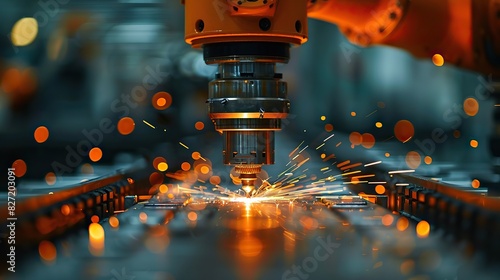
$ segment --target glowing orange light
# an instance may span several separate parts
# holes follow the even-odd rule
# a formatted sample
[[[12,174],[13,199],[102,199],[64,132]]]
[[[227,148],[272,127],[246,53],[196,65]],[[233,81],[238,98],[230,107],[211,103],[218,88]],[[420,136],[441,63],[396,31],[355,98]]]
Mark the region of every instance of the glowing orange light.
[[[394,221],[394,219],[393,215],[389,214],[387,214],[382,217],[381,221],[384,226],[391,226]]]
[[[38,248],[39,254],[42,260],[47,262],[51,262],[55,260],[57,256],[57,251],[55,246],[52,242],[44,240],[39,243],[39,244]]]
[[[189,212],[187,216],[190,221],[196,221],[198,216],[196,212],[190,211],[192,212]]]
[[[325,159],[326,158],[326,154],[323,153],[320,155],[321,159]]]
[[[135,123],[133,119],[129,117],[123,117],[118,121],[117,128],[118,132],[123,135],[128,135],[134,131],[135,127]]]
[[[24,160],[20,159],[18,159],[13,162],[12,167],[16,170],[14,170],[16,178],[17,177],[21,177],[25,175],[27,171],[27,166]]]
[[[396,124],[394,128],[394,133],[397,139],[401,142],[405,143],[409,141],[414,135],[414,127],[412,123],[410,121],[406,120],[401,120],[396,123]]]
[[[470,142],[470,146],[474,148],[477,148],[478,146],[478,141],[476,140],[471,140]]]
[[[168,164],[165,162],[160,162],[158,165],[158,170],[162,172],[166,171],[168,168]]]
[[[221,182],[221,178],[218,176],[211,176],[210,181],[211,184],[214,185],[219,185]]]
[[[453,132],[453,136],[456,138],[460,138],[461,134],[462,133],[458,130],[456,130]]]
[[[150,184],[153,185],[157,185],[162,184],[164,179],[164,175],[161,175],[163,174],[156,172],[154,172],[150,175],[149,180]]]
[[[353,117],[355,117],[357,115],[356,112],[353,111],[349,114]]]
[[[382,128],[383,126],[384,125],[380,122],[376,122],[375,125],[377,128]]]
[[[161,184],[159,188],[159,192],[163,194],[168,192],[168,186],[164,184]]]
[[[322,116],[320,117],[321,121],[325,121],[326,120],[326,116]]]
[[[119,219],[117,217],[113,216],[111,217],[110,217],[108,221],[111,227],[113,228],[117,228],[119,225]]]
[[[183,162],[181,165],[181,169],[184,171],[186,171],[190,170],[191,166],[191,164],[187,162]]]
[[[430,226],[428,222],[424,220],[422,220],[417,224],[416,229],[417,236],[421,238],[427,238],[430,232]]]
[[[91,164],[87,163],[86,163],[82,165],[80,169],[83,174],[93,174],[94,172],[94,170]]]
[[[397,224],[396,226],[399,231],[404,231],[408,228],[409,224],[409,220],[405,217],[400,217],[397,222]]]
[[[362,144],[361,144],[364,148],[369,149],[373,148],[373,147],[375,144],[375,138],[372,134],[368,133],[364,133],[362,136]]]
[[[161,97],[162,98],[158,98],[158,101],[157,99],[156,103],[158,107],[162,107],[166,105],[167,101],[165,98]]]
[[[64,216],[67,216],[71,214],[71,209],[69,205],[65,204],[63,206],[62,205],[60,210],[61,212]]]
[[[477,179],[473,179],[475,180],[472,180],[471,184],[473,188],[477,188],[476,189],[480,187],[480,181]]]
[[[334,128],[332,124],[326,124],[324,129],[325,129],[326,132],[330,132],[333,131]]]
[[[103,239],[105,234],[104,235],[104,230],[102,226],[100,224],[96,223],[92,223],[89,227],[89,234],[91,238],[96,239]]]
[[[363,139],[362,135],[358,132],[352,132],[349,137],[349,140],[353,146],[356,146],[361,144],[363,140]]]
[[[263,248],[263,245],[261,240],[255,237],[251,236],[245,236],[240,239],[238,243],[238,248],[240,252],[241,255],[245,257],[254,257],[259,256]]]
[[[89,151],[89,157],[91,161],[95,162],[99,161],[102,157],[102,150],[96,146]]]
[[[146,223],[148,218],[147,214],[145,212],[141,212],[139,215],[139,219],[142,223]]]
[[[380,195],[384,194],[386,190],[384,186],[382,185],[377,185],[375,188],[375,192]]]
[[[105,233],[103,228],[100,224],[96,223],[92,223],[89,227],[88,232],[89,230],[89,250],[92,254],[96,256],[101,255],[103,254],[104,246]]]
[[[200,172],[203,174],[208,174],[210,172],[210,168],[208,166],[204,165],[200,168]]]
[[[48,185],[54,185],[56,182],[56,177],[55,173],[51,172],[50,172],[45,175],[45,180]]]
[[[162,157],[156,157],[153,161],[153,167],[156,169],[158,169],[158,165],[163,162],[167,163],[166,162],[166,159]]]
[[[431,164],[433,160],[432,157],[428,156],[425,156],[424,161],[427,165],[430,165]]]
[[[44,126],[39,126],[39,127],[35,129],[34,134],[35,141],[38,143],[43,143],[48,139],[49,135],[49,130]]]
[[[411,169],[416,169],[420,166],[421,162],[421,157],[419,153],[415,151],[411,151],[409,152],[408,152],[405,159],[407,166]]]
[[[443,66],[445,61],[444,60],[443,56],[439,54],[435,54],[434,56],[433,54],[432,61],[434,65],[439,67]]]
[[[172,97],[169,93],[165,92],[159,92],[155,94],[152,99],[152,104],[155,109],[160,110],[164,110],[170,107],[172,103]]]
[[[415,266],[415,262],[412,260],[406,260],[400,264],[400,270],[403,275],[407,275],[409,274],[413,271]]]
[[[94,223],[98,223],[100,219],[99,218],[97,215],[93,215],[91,218],[91,222]]]
[[[301,225],[307,230],[313,230],[317,229],[319,224],[318,224],[317,220],[311,217],[306,216],[302,216],[299,220]]]
[[[479,104],[477,100],[473,98],[468,98],[464,101],[463,106],[463,108],[465,113],[470,116],[474,116],[478,113],[479,109]]]
[[[390,153],[387,152],[383,155],[386,157],[390,157]]]
[[[193,152],[192,154],[192,158],[195,160],[199,160],[201,158],[201,154],[198,152]]]
[[[195,123],[195,126],[196,130],[201,130],[199,131],[203,130],[205,126],[203,122],[199,121]]]

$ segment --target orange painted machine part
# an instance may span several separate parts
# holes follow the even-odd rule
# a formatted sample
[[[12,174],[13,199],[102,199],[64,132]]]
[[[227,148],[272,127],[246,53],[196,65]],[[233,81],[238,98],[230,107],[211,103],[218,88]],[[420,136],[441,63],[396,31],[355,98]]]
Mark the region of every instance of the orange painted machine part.
[[[255,8],[251,6],[257,4],[249,2],[240,6],[236,0],[184,0],[185,8],[185,36],[186,42],[196,47],[211,43],[252,41],[256,42],[260,41],[290,43],[295,45],[299,45],[307,41],[307,0],[271,0]]]
[[[430,58],[435,54],[440,54],[444,57],[445,62],[500,78],[500,0],[420,0],[416,1],[402,0],[319,0],[309,4],[308,13],[310,17],[337,24],[351,42],[364,46],[376,44],[390,45],[407,50],[418,58]]]

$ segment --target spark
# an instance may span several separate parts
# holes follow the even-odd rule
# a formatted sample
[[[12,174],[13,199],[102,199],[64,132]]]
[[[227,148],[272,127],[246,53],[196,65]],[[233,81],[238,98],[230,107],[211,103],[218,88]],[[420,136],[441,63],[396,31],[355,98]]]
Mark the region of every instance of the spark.
[[[180,145],[186,149],[189,149],[189,147],[183,143],[181,142],[179,142]]]
[[[335,154],[332,154],[323,159],[324,162],[328,161],[330,159],[335,158]]]
[[[323,142],[325,142],[332,138],[333,136],[334,138],[334,134],[331,135],[323,140]]]
[[[366,118],[372,115],[378,111],[379,110],[374,110],[374,111],[364,117]]]
[[[309,147],[309,145],[305,145],[307,146],[305,147],[301,150],[300,150],[298,154],[300,154],[301,153]]]
[[[411,173],[416,171],[414,170],[399,170],[395,171],[389,171],[388,174],[392,174],[405,173]]]
[[[363,178],[375,177],[375,174],[368,174],[364,175],[354,176],[353,179],[356,178],[358,179]]]
[[[368,183],[368,181],[352,181],[348,182],[344,182],[343,184],[359,184]]]
[[[303,140],[289,155],[289,159],[290,158],[296,153],[294,152],[297,152],[300,147],[304,142]]]
[[[385,181],[382,181],[378,182],[368,182],[368,184],[387,184],[387,182]]]
[[[341,167],[340,170],[343,171],[353,168],[357,167],[362,165],[362,163],[356,163],[354,164],[353,164]]]
[[[324,146],[326,143],[323,143],[317,147],[316,146],[316,150],[317,150]]]
[[[382,161],[378,161],[370,163],[364,165],[364,167],[366,167],[376,165],[382,163]]]
[[[500,104],[495,104],[494,107],[500,107]]]
[[[397,183],[394,185],[399,186],[408,186],[411,184],[407,183]]]
[[[344,166],[349,164],[350,162],[350,160],[345,160],[347,161],[342,162],[337,165],[338,168],[340,168]]]
[[[346,176],[354,174],[361,173],[361,170],[356,170],[358,171],[353,171],[345,173],[340,174],[343,176]]]
[[[150,123],[145,120],[143,120],[143,123],[147,125],[153,129],[157,128]]]
[[[331,168],[327,167],[323,167],[325,168],[321,168],[320,171],[322,172],[327,170]]]
[[[395,137],[393,136],[392,136],[388,138],[382,141],[382,142],[386,142],[392,139],[393,138]]]
[[[342,143],[343,142],[338,142],[336,145],[336,147],[339,147]]]

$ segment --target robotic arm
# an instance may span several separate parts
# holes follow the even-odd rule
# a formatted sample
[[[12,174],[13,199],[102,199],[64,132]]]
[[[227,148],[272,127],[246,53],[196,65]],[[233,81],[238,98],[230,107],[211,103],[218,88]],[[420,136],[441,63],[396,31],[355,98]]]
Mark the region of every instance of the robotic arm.
[[[405,49],[418,57],[430,57],[435,54],[441,54],[446,61],[471,70],[500,75],[500,0],[183,0],[185,7],[185,40],[193,46],[203,48],[206,64],[218,64],[218,72],[209,85],[208,110],[216,130],[222,133],[224,138],[223,157],[224,164],[233,165],[242,182],[242,187],[249,197],[254,191],[254,183],[263,165],[274,164],[274,133],[281,129],[281,120],[287,117],[290,105],[287,95],[287,84],[282,79],[282,75],[275,72],[276,63],[287,63],[289,59],[289,48],[293,45],[301,45],[307,41],[307,16],[337,24],[351,42],[364,46],[383,44]]]

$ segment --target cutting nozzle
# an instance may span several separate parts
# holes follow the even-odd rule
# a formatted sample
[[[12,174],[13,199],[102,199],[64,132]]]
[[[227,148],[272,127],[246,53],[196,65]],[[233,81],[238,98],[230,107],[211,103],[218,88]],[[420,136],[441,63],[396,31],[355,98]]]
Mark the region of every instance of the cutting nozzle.
[[[246,197],[251,197],[255,192],[257,176],[261,171],[262,166],[257,164],[248,164],[244,165],[239,165],[235,166],[235,172],[239,174],[239,180],[240,178],[242,184],[242,188],[245,192],[246,193]]]

